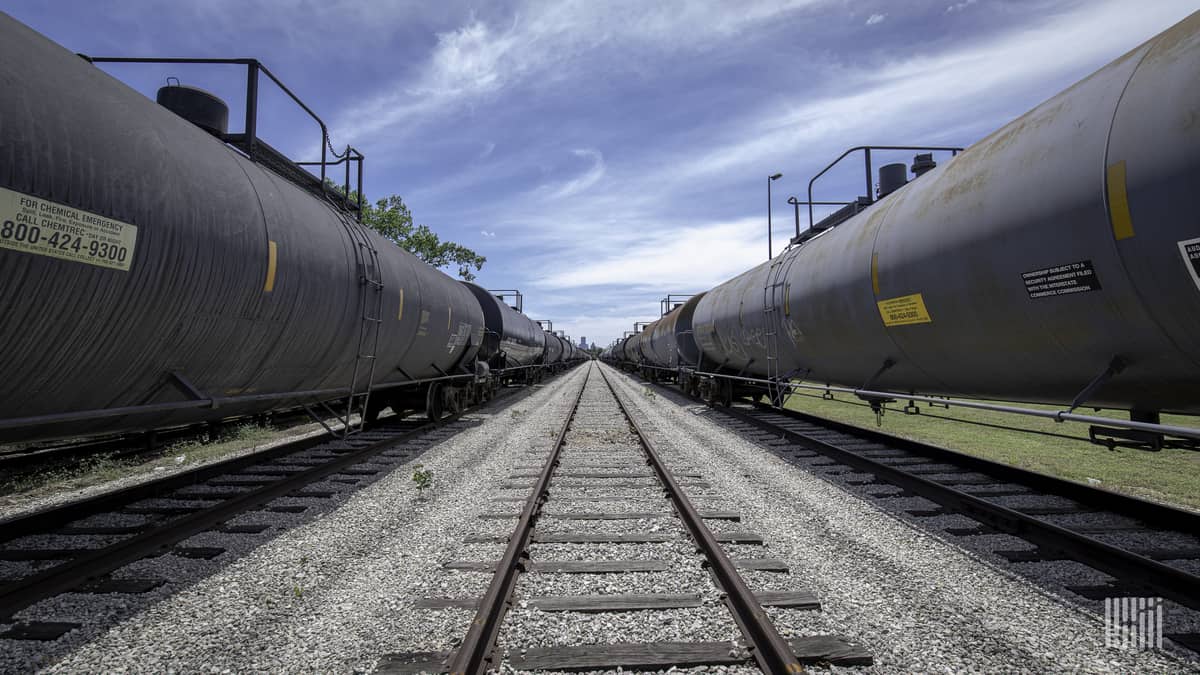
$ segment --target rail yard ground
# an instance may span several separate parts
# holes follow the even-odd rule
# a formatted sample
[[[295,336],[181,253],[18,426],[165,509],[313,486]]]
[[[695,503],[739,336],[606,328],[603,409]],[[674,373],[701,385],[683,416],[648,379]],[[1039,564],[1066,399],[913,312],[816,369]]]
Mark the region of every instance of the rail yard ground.
[[[432,441],[420,457],[349,490],[343,500],[299,514],[274,514],[273,527],[260,534],[203,533],[190,545],[223,547],[227,552],[208,561],[166,555],[138,564],[137,575],[161,575],[169,584],[144,595],[68,594],[28,609],[28,618],[71,620],[87,614],[90,622],[52,643],[0,640],[0,672],[24,671],[39,665],[52,672],[270,671],[364,672],[376,668],[385,654],[454,647],[474,615],[468,608],[417,609],[420,598],[477,598],[489,584],[489,572],[445,569],[449,561],[498,559],[504,545],[463,541],[484,531],[502,535],[511,522],[479,517],[515,507],[495,500],[530,461],[531,451],[549,448],[590,368],[604,368],[631,413],[672,461],[702,472],[709,488],[687,488],[692,499],[742,515],[735,528],[760,534],[765,546],[726,545],[731,556],[781,559],[791,572],[744,572],[752,589],[806,588],[820,598],[822,611],[770,610],[772,620],[788,635],[838,634],[871,652],[875,665],[847,672],[1047,671],[1108,672],[1178,672],[1196,670],[1197,664],[1170,653],[1107,650],[1100,617],[1058,599],[958,546],[912,526],[799,466],[784,461],[714,421],[712,411],[672,395],[656,395],[642,383],[596,363],[573,370],[521,397],[494,403]],[[591,621],[612,630],[597,633],[615,641],[670,634],[686,640],[713,627],[704,617],[664,626],[660,612],[631,612]],[[694,571],[640,573],[668,593]],[[520,616],[553,632],[558,620],[520,603]],[[560,545],[534,549],[535,560],[567,559]],[[424,490],[413,479],[416,462],[432,475]],[[658,521],[638,521],[625,524],[650,532]],[[546,634],[537,641],[560,644],[564,637]],[[262,510],[246,517],[259,523],[269,516]],[[622,581],[606,592],[629,593]],[[570,587],[567,578],[545,582]]]
[[[920,415],[906,415],[902,410],[905,400],[890,404],[879,428],[869,406],[847,394],[836,394],[834,400],[826,400],[815,394],[804,393],[791,396],[786,405],[790,409],[941,446],[996,461],[1084,483],[1094,484],[1133,496],[1200,511],[1200,452],[1186,449],[1166,449],[1156,452],[1120,447],[1112,450],[1088,441],[1088,425],[1072,422],[1059,423],[1046,419],[963,408],[948,409],[920,404]],[[1200,420],[1194,417],[1163,415],[1163,423],[1184,426],[1199,426]],[[1121,413],[1101,410],[1095,415],[1121,418]],[[1025,407],[1058,410],[1062,408],[1029,404]]]
[[[262,427],[249,423],[230,427],[210,442],[197,439],[171,443],[151,453],[120,456],[114,453],[99,453],[72,464],[10,476],[0,477],[0,519],[70,499],[75,499],[194,468],[200,465],[251,452],[299,438],[323,433],[321,426],[312,421],[279,427]]]

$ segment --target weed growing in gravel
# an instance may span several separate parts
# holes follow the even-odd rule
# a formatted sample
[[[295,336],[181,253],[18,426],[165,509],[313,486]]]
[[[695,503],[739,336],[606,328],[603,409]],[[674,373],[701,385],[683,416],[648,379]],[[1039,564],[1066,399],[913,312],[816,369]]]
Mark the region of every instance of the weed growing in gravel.
[[[523,418],[526,414],[525,410],[518,409],[514,409],[510,414],[511,418],[515,420],[519,420]]]
[[[431,486],[432,480],[432,471],[424,468],[419,464],[414,467],[414,472],[412,476],[412,480],[416,485],[418,492],[418,496],[423,495],[424,491]]]
[[[296,583],[293,588],[293,593],[295,598],[300,599],[302,598],[304,592],[302,586]]]
[[[652,400],[656,398],[656,394],[652,390],[648,388],[644,388],[643,395],[647,398]]]

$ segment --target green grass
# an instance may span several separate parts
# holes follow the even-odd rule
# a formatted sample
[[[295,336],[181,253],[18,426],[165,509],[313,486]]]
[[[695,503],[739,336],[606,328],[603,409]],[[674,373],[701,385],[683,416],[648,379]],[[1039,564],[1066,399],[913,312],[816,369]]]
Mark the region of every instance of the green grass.
[[[902,412],[905,400],[887,406],[880,430],[893,435],[930,443],[987,459],[1084,483],[1099,481],[1100,487],[1147,499],[1200,510],[1200,452],[1186,449],[1165,449],[1157,453],[1128,448],[1109,449],[1089,442],[1087,424],[955,407],[948,409],[920,404],[921,415],[907,415]],[[788,400],[786,408],[868,428],[876,428],[876,417],[867,404],[848,394],[835,394],[835,400],[823,400],[818,394],[797,393]],[[1193,427],[1200,426],[1200,421],[1193,417],[1163,415],[1162,423]],[[1079,411],[1090,415],[1127,419],[1121,411],[1089,411]],[[1060,408],[1022,404],[1022,407],[1056,410]]]
[[[15,497],[33,498],[64,490],[77,490],[133,475],[145,474],[185,464],[193,465],[212,460],[288,435],[296,433],[296,429],[270,429],[248,424],[231,428],[214,441],[207,442],[196,440],[180,442],[167,446],[152,454],[132,457],[116,457],[109,452],[90,455],[73,464],[9,478],[0,479],[0,497]]]

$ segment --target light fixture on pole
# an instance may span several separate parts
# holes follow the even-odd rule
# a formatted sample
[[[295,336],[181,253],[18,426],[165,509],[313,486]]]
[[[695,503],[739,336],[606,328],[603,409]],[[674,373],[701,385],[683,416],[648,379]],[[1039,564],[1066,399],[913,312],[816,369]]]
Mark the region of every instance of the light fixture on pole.
[[[777,173],[768,176],[768,246],[769,250],[768,259],[769,261],[773,256],[772,231],[771,206],[771,183],[776,180],[782,177],[782,173]]]

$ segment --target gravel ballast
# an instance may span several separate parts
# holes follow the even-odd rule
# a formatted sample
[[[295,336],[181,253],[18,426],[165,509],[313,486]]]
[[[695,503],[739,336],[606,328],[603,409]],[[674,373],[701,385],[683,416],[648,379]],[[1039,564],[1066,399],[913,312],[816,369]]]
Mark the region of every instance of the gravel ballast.
[[[707,418],[704,406],[677,403],[671,396],[644,396],[645,385],[604,366],[612,381],[653,440],[692,465],[705,467],[706,479],[728,498],[738,502],[745,526],[767,539],[764,555],[783,560],[823,602],[821,613],[770,609],[784,636],[833,632],[865,646],[874,655],[874,666],[856,672],[956,672],[965,671],[1192,672],[1197,665],[1168,653],[1119,651],[1105,648],[1102,618],[1058,599],[959,548],[886,513],[853,494],[771,454]],[[750,588],[765,588],[774,575],[745,571]]]
[[[435,573],[482,523],[475,516],[497,508],[488,501],[492,478],[510,474],[527,450],[549,447],[586,370],[580,367],[525,393],[505,397],[436,434],[430,448],[413,462],[401,463],[389,474],[354,492],[340,506],[321,515],[255,512],[238,520],[293,526],[258,539],[241,535],[220,539],[229,552],[213,560],[185,559],[169,554],[121,569],[120,575],[164,577],[171,583],[151,593],[135,596],[66,594],[28,609],[20,619],[77,620],[81,612],[134,602],[141,611],[98,629],[86,625],[53,643],[0,640],[0,672],[26,672],[46,663],[50,672],[346,672],[371,670],[382,653],[449,647],[463,633],[472,613],[461,610],[414,613],[412,603],[425,596],[469,597],[485,589],[491,575],[470,571],[439,578]],[[414,462],[432,471],[432,486],[419,496],[411,475]],[[238,540],[250,540],[249,548],[238,549]]]
[[[475,614],[471,609],[416,609],[421,598],[478,599],[491,581],[490,572],[446,569],[455,561],[498,561],[505,543],[464,543],[468,537],[509,535],[517,518],[480,518],[481,514],[517,514],[531,489],[500,485],[531,485],[546,456],[588,370],[602,368],[673,471],[703,474],[679,480],[697,508],[736,512],[742,521],[705,520],[712,531],[760,534],[766,545],[726,544],[730,558],[780,558],[791,572],[742,571],[751,590],[814,591],[823,610],[768,609],[783,636],[838,635],[867,648],[875,665],[851,672],[1181,672],[1194,666],[1168,653],[1108,651],[1101,618],[1057,599],[972,554],[771,453],[711,420],[704,406],[682,405],[671,396],[646,396],[646,386],[597,363],[574,370],[539,387],[466,416],[453,428],[425,438],[430,449],[414,460],[386,461],[392,472],[352,490],[333,482],[309,489],[345,490],[347,495],[320,515],[252,512],[235,523],[273,523],[265,535],[198,534],[186,545],[224,547],[229,552],[208,561],[167,554],[122,569],[119,576],[167,578],[167,586],[142,596],[68,594],[31,608],[32,618],[71,620],[88,611],[108,617],[99,629],[86,626],[50,644],[0,640],[0,672],[25,672],[45,665],[47,672],[371,672],[385,654],[453,650]],[[529,551],[532,562],[595,560],[666,560],[669,571],[610,574],[522,573],[498,644],[503,655],[566,644],[664,640],[740,640],[740,635],[678,519],[584,520],[564,516],[591,512],[672,511],[656,482],[642,478],[573,477],[555,481],[536,533],[656,533],[670,536],[667,542],[615,545],[534,543]],[[621,419],[602,401],[608,390],[594,371],[558,470],[605,473],[649,472]],[[701,607],[617,613],[542,612],[529,604],[538,595],[696,593]],[[419,495],[411,476],[414,463],[433,472],[432,487]],[[673,671],[751,673],[750,667]],[[1069,578],[1078,572],[1060,563],[1057,573]]]

